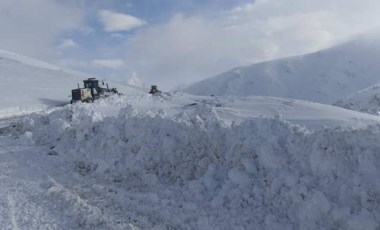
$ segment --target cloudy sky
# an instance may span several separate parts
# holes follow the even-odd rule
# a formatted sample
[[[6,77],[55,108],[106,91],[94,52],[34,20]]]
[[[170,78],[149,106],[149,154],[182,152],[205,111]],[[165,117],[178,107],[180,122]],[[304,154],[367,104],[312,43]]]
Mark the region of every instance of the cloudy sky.
[[[217,74],[237,66],[288,56],[306,53],[325,48],[344,41],[360,33],[377,30],[379,25],[380,0],[219,0],[0,0],[0,49],[19,53],[66,67],[135,84],[157,84],[166,89],[174,89]]]

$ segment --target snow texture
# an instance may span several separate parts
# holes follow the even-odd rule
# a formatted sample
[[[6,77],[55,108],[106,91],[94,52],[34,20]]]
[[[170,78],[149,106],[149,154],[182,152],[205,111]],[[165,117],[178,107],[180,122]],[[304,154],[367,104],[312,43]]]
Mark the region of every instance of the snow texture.
[[[137,229],[280,229],[361,229],[376,230],[380,228],[380,131],[379,118],[330,106],[293,100],[258,97],[242,99],[230,97],[194,97],[177,93],[154,96],[116,97],[90,104],[69,105],[27,117],[18,126],[14,134],[26,145],[53,146],[56,154],[73,163],[73,170],[85,176],[89,176],[122,184],[126,189],[113,197],[120,206],[121,211],[128,209],[136,198],[140,203],[132,207],[148,218],[135,224]],[[83,224],[83,228],[92,229],[102,224],[91,221],[89,225]],[[307,112],[301,108],[313,108],[321,113]],[[295,123],[306,119],[305,126],[300,126]],[[360,125],[351,116],[361,120]],[[293,113],[299,115],[290,120]],[[53,193],[56,186],[51,185]]]

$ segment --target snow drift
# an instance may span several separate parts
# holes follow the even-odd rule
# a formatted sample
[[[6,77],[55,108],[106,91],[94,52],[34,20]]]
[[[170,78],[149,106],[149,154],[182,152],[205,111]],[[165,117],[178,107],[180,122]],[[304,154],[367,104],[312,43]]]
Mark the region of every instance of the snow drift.
[[[205,80],[188,87],[185,92],[197,95],[227,95],[246,96],[253,95],[282,97],[300,99],[322,103],[331,104],[348,95],[363,89],[379,82],[380,67],[377,61],[380,57],[380,39],[374,35],[367,38],[361,38],[336,47],[310,54],[266,62],[244,67],[240,67],[214,77]]]
[[[249,118],[230,123],[224,121],[217,110],[220,106],[218,99],[212,104],[208,102],[191,104],[192,110],[187,110],[181,105],[174,108],[173,104],[177,99],[173,95],[165,97],[154,97],[114,98],[108,101],[99,101],[93,104],[72,105],[28,117],[18,127],[18,133],[25,144],[43,145],[51,148],[53,153],[73,162],[75,171],[83,175],[90,175],[122,183],[132,188],[137,193],[148,193],[152,195],[139,205],[146,206],[163,222],[176,229],[359,229],[375,230],[380,227],[380,156],[380,125],[374,125],[359,129],[338,127],[312,130],[287,122],[278,116],[274,118]],[[155,108],[144,109],[144,103],[167,105],[163,109]],[[123,205],[129,205],[124,199]]]

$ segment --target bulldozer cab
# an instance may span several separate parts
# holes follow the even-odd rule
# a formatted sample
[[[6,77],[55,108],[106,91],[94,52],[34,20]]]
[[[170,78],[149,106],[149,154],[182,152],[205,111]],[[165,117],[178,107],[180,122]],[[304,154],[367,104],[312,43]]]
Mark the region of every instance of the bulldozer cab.
[[[94,78],[90,78],[86,80],[84,80],[84,88],[99,88],[99,81]]]
[[[152,84],[151,89],[149,93],[150,94],[161,93],[160,89],[159,91],[157,85],[153,85]]]

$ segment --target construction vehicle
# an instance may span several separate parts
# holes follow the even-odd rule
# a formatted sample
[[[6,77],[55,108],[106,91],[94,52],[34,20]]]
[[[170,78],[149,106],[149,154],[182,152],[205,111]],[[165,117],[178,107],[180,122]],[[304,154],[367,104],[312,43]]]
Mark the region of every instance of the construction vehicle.
[[[151,89],[149,93],[150,94],[155,95],[153,94],[160,93],[161,93],[160,89],[159,91],[157,85],[153,85],[152,84]]]
[[[72,99],[70,103],[81,102],[93,102],[94,100],[114,94],[116,94],[120,95],[120,92],[119,94],[116,88],[109,89],[108,84],[106,84],[107,88],[103,88],[99,86],[99,82],[100,81],[95,78],[87,78],[89,79],[83,81],[84,83],[84,88],[80,88],[78,83],[78,88],[72,90]],[[102,85],[104,85],[104,81],[102,81]]]

